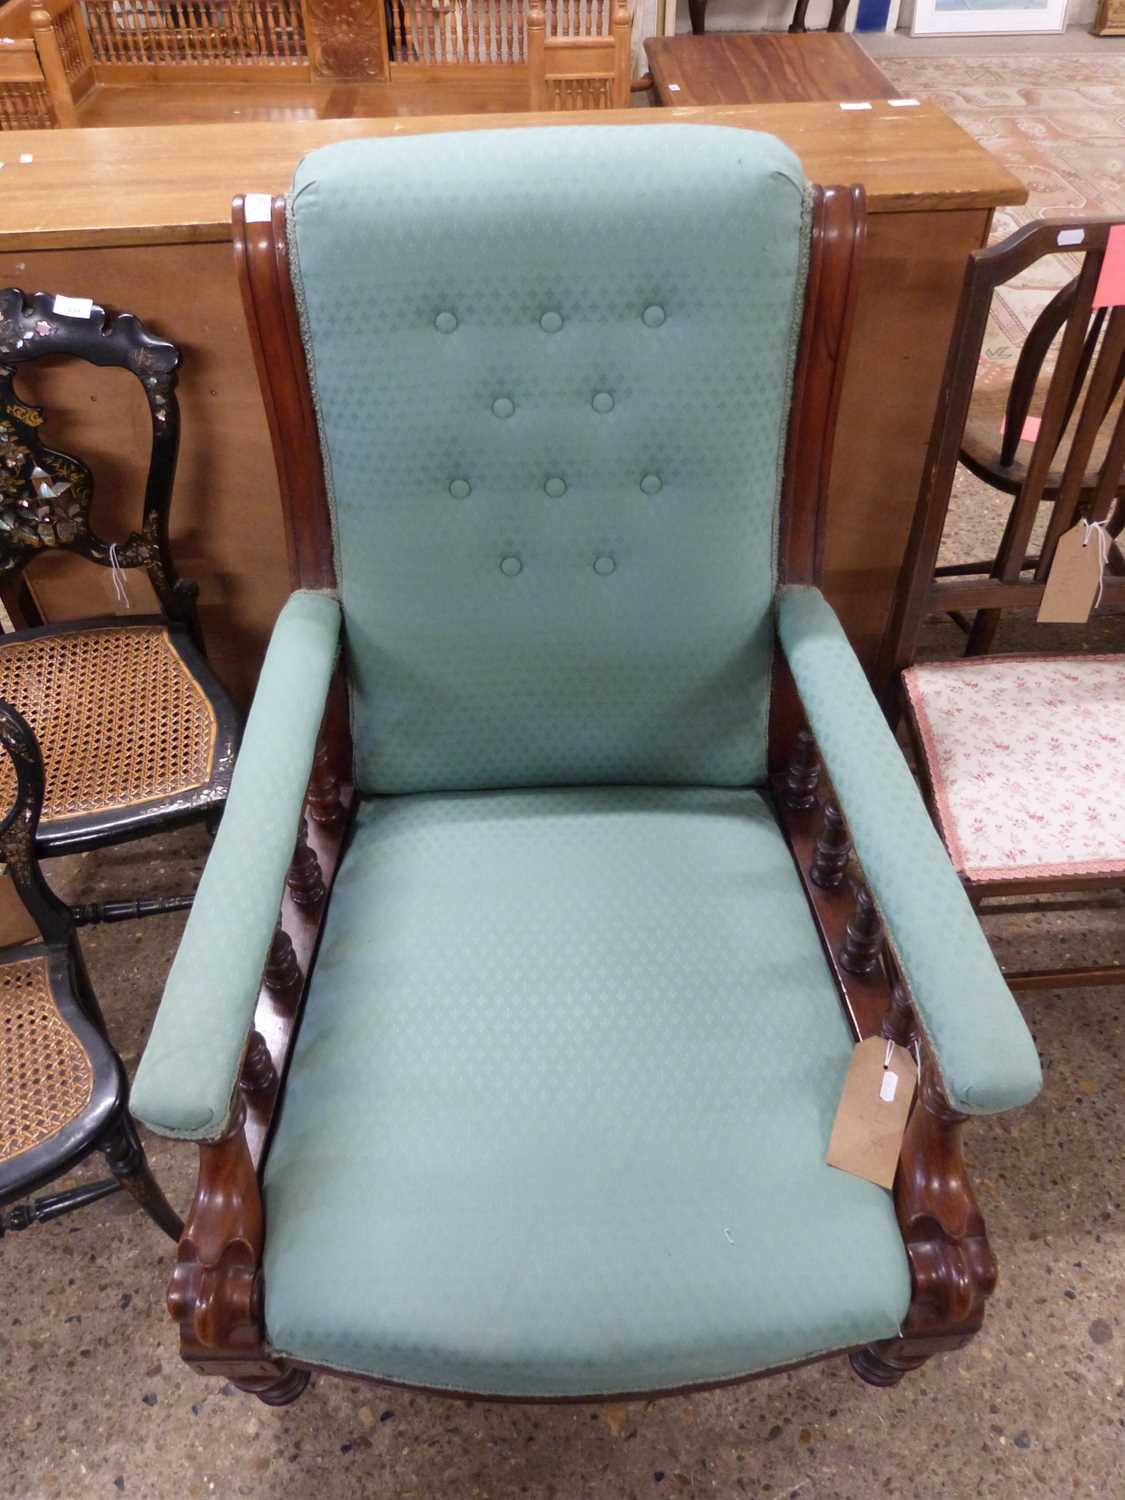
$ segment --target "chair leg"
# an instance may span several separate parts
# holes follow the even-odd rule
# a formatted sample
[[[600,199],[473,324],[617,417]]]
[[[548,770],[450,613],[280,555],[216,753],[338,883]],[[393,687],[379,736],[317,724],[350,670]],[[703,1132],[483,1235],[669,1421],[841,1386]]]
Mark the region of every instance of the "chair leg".
[[[290,1366],[285,1368],[281,1375],[268,1379],[234,1379],[230,1382],[241,1390],[256,1397],[266,1405],[278,1407],[290,1404],[297,1400],[307,1387],[310,1379],[310,1371]]]
[[[976,613],[964,654],[966,658],[987,654],[993,643],[1000,621],[1001,611],[993,609],[980,609]]]
[[[127,1114],[122,1113],[102,1144],[102,1150],[111,1171],[120,1184],[149,1215],[159,1228],[175,1241],[179,1240],[183,1227],[182,1222],[168,1203],[152,1173],[134,1125]]]
[[[16,1205],[8,1211],[0,1210],[0,1240],[6,1233],[21,1231],[35,1224],[46,1223],[61,1215],[86,1206],[120,1190],[122,1186],[114,1177],[51,1195],[42,1196]]]
[[[70,908],[72,921],[78,926],[134,920],[150,916],[167,914],[190,909],[194,900],[193,894],[139,898],[135,899],[76,905]]]
[[[870,1344],[849,1354],[849,1361],[853,1370],[864,1382],[877,1387],[889,1387],[898,1384],[907,1373],[922,1366],[932,1354],[904,1355],[896,1350],[896,1341],[890,1340]]]
[[[698,35],[705,34],[706,13],[708,0],[689,0],[689,14],[693,34]]]

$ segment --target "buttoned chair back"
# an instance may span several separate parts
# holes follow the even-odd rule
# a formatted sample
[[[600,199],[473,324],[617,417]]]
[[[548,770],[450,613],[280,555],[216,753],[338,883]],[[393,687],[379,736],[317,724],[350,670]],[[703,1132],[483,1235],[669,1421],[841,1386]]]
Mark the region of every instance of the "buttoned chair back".
[[[362,794],[606,783],[758,784],[765,778],[778,500],[809,243],[810,195],[797,159],[775,138],[739,130],[656,125],[486,131],[340,143],[310,154],[298,169],[290,202],[290,256],[329,489],[338,584],[343,598],[356,784]],[[603,170],[612,137],[613,178]]]

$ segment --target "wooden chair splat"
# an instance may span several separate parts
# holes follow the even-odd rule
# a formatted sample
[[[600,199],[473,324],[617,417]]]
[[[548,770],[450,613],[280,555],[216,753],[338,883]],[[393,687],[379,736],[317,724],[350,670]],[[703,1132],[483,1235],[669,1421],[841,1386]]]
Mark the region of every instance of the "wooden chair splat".
[[[1103,256],[1096,252],[1088,255],[1078,278],[1074,306],[1065,327],[1057,363],[1048,390],[1046,403],[1028,471],[1001,543],[993,575],[1009,582],[1017,578],[1022,570],[1050,465],[1063,434],[1070,399],[1085,352],[1087,332]]]
[[[1035,576],[1045,582],[1059,537],[1074,524],[1079,513],[1082,484],[1098,433],[1110,407],[1125,352],[1125,308],[1115,308],[1109,320],[1102,346],[1091,376],[1085,400],[1067,459],[1061,488],[1053,510]],[[1119,474],[1112,475],[1108,456],[1099,480],[1099,496],[1108,477],[1115,491]],[[1107,515],[1093,514],[1090,519],[1105,520]]]

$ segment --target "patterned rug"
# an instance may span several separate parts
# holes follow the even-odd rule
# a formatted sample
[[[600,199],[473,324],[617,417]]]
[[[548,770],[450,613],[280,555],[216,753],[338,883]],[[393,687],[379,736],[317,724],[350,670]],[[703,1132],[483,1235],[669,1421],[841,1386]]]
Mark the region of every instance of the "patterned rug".
[[[938,104],[1021,179],[1031,191],[1027,207],[997,211],[993,237],[999,240],[1030,219],[1056,215],[1125,214],[1125,58],[1108,42],[1104,58],[1100,53],[972,58],[960,55],[913,60],[881,59],[880,63],[900,91]],[[996,300],[982,375],[990,383],[1009,370],[1030,327],[1052,293],[1076,273],[1076,257],[1060,255],[1031,268],[1026,276],[1004,288]]]

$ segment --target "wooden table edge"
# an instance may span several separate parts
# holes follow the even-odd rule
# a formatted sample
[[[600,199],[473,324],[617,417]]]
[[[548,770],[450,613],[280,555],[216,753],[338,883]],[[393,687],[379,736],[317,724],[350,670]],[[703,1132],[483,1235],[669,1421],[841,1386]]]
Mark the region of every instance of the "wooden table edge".
[[[230,241],[229,199],[220,206],[205,201],[205,216],[174,224],[163,220],[139,222],[144,213],[143,201],[133,221],[100,225],[55,223],[41,227],[25,222],[10,229],[0,228],[0,250],[11,254],[63,249],[104,249]],[[335,122],[307,122],[315,128],[305,133],[279,123],[279,137],[287,141],[282,151],[265,151],[260,171],[250,162],[237,182],[231,181],[231,191],[284,191],[296,165],[306,151],[337,140],[471,129],[509,128],[526,123],[545,127],[575,124],[574,117],[522,115],[496,117],[468,116],[387,118],[361,122],[371,129],[356,128],[360,122],[343,120],[337,136],[322,128]],[[988,209],[1025,204],[1029,190],[1004,165],[936,106],[921,104],[918,111],[941,116],[944,128],[964,137],[972,152],[989,163],[988,180],[979,186],[949,189],[904,187],[899,190],[880,190],[868,183],[868,208],[874,214]],[[794,125],[834,107],[823,102],[806,105],[693,106],[671,110],[591,112],[584,124],[718,124],[773,131],[785,138],[788,123],[790,147],[801,157],[800,131]],[[62,156],[68,147],[68,138],[109,135],[109,131],[56,130],[49,133]],[[6,132],[8,150],[18,152],[25,140],[42,148],[42,132]],[[864,173],[860,159],[850,177],[845,166],[833,175],[859,181]],[[213,131],[223,126],[180,126],[176,132]],[[876,110],[899,114],[883,101],[876,101]],[[278,166],[279,154],[285,156],[284,168]],[[112,198],[107,188],[106,203],[112,208]]]

